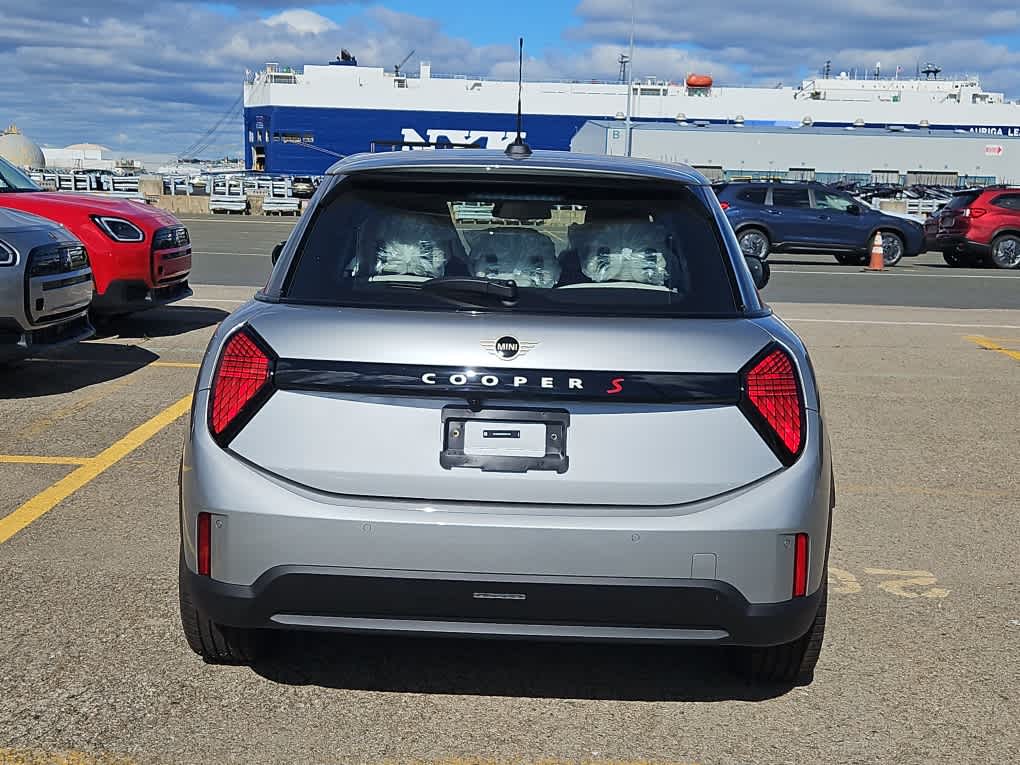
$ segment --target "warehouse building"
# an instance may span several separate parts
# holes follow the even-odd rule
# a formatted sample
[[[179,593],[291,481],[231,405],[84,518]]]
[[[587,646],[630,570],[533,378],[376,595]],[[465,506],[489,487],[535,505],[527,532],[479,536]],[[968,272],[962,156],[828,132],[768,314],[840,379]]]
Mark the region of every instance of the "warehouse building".
[[[949,136],[933,134],[923,127],[855,128],[817,127],[807,124],[786,127],[682,122],[631,123],[631,152],[633,156],[694,166],[712,180],[771,177],[825,182],[850,181],[870,183],[953,185],[982,185],[1020,182],[1020,137],[963,132]],[[623,120],[595,120],[585,123],[570,143],[572,152],[619,155],[627,154],[627,128]]]

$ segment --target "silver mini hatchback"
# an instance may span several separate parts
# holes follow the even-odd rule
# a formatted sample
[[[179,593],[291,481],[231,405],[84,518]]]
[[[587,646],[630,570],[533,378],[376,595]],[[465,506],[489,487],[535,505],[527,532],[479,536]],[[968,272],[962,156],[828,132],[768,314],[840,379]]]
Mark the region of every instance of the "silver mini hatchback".
[[[0,363],[14,361],[86,339],[95,334],[87,315],[93,292],[93,278],[88,256],[82,243],[60,224],[27,213],[0,208]]]
[[[180,598],[184,630],[191,647],[208,661],[250,661],[267,648],[271,629],[731,645],[755,681],[809,682],[821,647],[826,609],[826,563],[833,491],[828,443],[811,366],[800,339],[760,301],[756,288],[768,276],[760,262],[746,262],[707,180],[687,167],[541,151],[520,159],[478,149],[357,155],[335,164],[281,251],[266,288],[222,324],[210,343],[198,381],[182,466]]]

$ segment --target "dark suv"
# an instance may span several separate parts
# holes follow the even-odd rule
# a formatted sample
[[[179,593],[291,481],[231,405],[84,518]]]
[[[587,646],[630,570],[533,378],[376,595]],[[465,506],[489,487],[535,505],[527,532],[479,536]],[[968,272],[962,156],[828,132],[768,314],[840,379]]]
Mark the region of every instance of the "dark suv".
[[[763,259],[773,252],[830,252],[841,264],[865,264],[876,233],[881,233],[886,266],[896,265],[903,256],[915,256],[923,252],[924,232],[921,222],[880,212],[844,192],[833,190],[819,183],[763,182],[732,182],[715,184],[714,189],[730,221],[745,254]]]
[[[988,188],[958,192],[940,212],[935,245],[950,266],[976,265],[986,261],[999,268],[1020,268],[1020,187],[993,186]]]

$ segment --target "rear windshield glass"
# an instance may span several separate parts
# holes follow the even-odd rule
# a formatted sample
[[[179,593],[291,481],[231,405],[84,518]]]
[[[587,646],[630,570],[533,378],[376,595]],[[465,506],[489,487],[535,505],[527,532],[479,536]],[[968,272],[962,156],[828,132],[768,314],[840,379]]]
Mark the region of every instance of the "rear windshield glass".
[[[456,180],[417,182],[406,179],[348,181],[319,207],[301,244],[284,289],[283,300],[340,306],[418,309],[457,309],[595,315],[735,315],[734,292],[718,228],[701,195],[705,192],[677,184],[596,186]],[[429,281],[466,278],[513,281],[518,290],[512,300],[424,285]]]
[[[981,192],[976,192],[960,193],[953,196],[945,207],[945,209],[954,210],[962,209],[967,207],[975,201],[979,197]]]

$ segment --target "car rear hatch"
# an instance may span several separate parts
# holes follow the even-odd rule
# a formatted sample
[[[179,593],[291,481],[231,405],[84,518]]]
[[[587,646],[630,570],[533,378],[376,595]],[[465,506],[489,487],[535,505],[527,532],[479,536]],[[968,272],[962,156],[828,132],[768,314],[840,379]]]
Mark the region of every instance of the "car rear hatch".
[[[451,502],[600,506],[663,506],[697,501],[748,485],[782,468],[800,445],[785,453],[748,405],[747,372],[776,348],[770,335],[746,319],[695,320],[550,318],[521,315],[511,317],[275,306],[260,313],[229,342],[214,381],[209,425],[223,446],[258,468],[309,489],[338,494]],[[263,363],[267,384],[246,383],[247,389],[223,384],[222,372],[251,370]],[[800,428],[804,416],[798,381],[791,390]],[[509,362],[499,358],[516,345],[519,354]]]
[[[92,274],[85,248],[77,243],[55,243],[34,248],[30,251],[25,271],[26,314],[33,325],[52,323],[78,314],[87,308],[92,298],[93,288]]]
[[[959,234],[966,232],[970,227],[972,216],[971,205],[980,197],[981,191],[957,192],[945,207],[940,211],[938,228],[940,233]],[[983,209],[980,214],[984,213]]]

